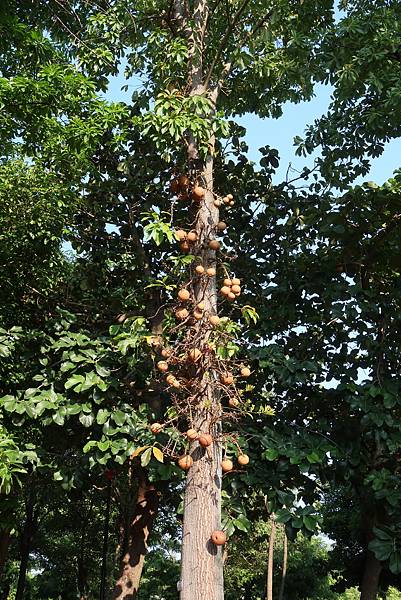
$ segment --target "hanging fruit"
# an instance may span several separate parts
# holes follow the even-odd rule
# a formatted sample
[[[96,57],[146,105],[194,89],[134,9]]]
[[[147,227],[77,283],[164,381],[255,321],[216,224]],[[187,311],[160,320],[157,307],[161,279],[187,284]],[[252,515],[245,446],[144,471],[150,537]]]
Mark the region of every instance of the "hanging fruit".
[[[205,270],[203,266],[201,265],[197,265],[195,269],[196,273],[200,275],[204,274],[205,272]]]
[[[190,293],[187,289],[183,288],[178,293],[178,298],[182,301],[188,301],[190,298]]]
[[[157,367],[159,371],[163,372],[167,372],[169,367],[167,362],[165,361],[160,361],[157,363]]]
[[[233,468],[233,462],[229,459],[226,458],[222,460],[221,464],[222,472],[225,473],[231,471]]]
[[[195,429],[191,428],[186,431],[186,436],[190,441],[194,441],[198,439],[198,433]]]
[[[177,463],[179,467],[185,471],[189,470],[190,468],[193,464],[193,458],[189,455],[183,455],[178,459]]]
[[[240,466],[244,466],[248,465],[250,460],[248,455],[244,454],[239,454],[237,461]]]
[[[210,240],[208,245],[211,250],[217,251],[220,249],[220,245],[221,246],[219,241],[215,239],[211,240]]]
[[[180,250],[184,253],[188,253],[190,250],[190,246],[188,242],[188,241],[184,240],[186,241],[181,242],[180,245]]]
[[[220,378],[221,382],[225,385],[230,385],[233,383],[234,379],[232,374],[228,372],[221,374]]]
[[[187,234],[183,229],[179,229],[175,231],[175,234],[179,241],[183,241],[187,239]]]
[[[163,425],[159,423],[155,422],[157,423],[153,423],[150,427],[151,432],[156,435],[157,434],[161,432],[163,428]]]
[[[190,184],[190,182],[189,178],[185,175],[180,175],[178,178],[178,184],[181,192],[186,192]]]
[[[225,544],[227,540],[227,538],[226,534],[222,531],[217,530],[212,533],[211,537],[211,541],[217,546],[221,546]]]
[[[201,446],[205,448],[211,445],[213,441],[213,439],[211,435],[206,433],[201,433],[198,438],[198,441]]]
[[[197,185],[193,187],[192,195],[193,199],[197,202],[200,202],[203,198],[205,196],[206,190],[202,187],[198,185]]]
[[[181,308],[177,310],[176,309],[175,315],[177,319],[182,321],[189,317],[189,311],[185,308]]]

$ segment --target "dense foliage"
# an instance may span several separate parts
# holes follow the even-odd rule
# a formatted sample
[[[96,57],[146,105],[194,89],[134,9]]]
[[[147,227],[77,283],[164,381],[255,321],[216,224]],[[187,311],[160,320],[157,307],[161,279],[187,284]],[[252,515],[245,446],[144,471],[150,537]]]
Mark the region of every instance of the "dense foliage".
[[[187,139],[195,140],[202,159],[213,156],[216,196],[232,192],[236,203],[225,211],[220,275],[231,271],[242,280],[241,305],[219,304],[223,318],[214,342],[219,361],[237,359],[251,367],[251,376],[239,388],[237,404],[227,408],[225,453],[232,457],[246,450],[250,465],[223,476],[223,527],[230,538],[225,566],[227,598],[264,598],[269,512],[284,526],[290,542],[287,598],[324,600],[352,598],[373,560],[378,572],[376,588],[396,600],[401,569],[400,386],[400,172],[380,187],[372,182],[352,187],[355,176],[368,173],[370,162],[400,130],[400,2],[342,1],[337,20],[330,0],[212,3],[200,46],[192,44],[200,2],[192,20],[182,24],[167,1],[56,2],[36,3],[6,0],[0,8],[0,102],[1,106],[0,231],[0,570],[4,568],[2,597],[21,597],[27,572],[26,598],[97,597],[102,560],[110,589],[118,576],[141,477],[156,488],[161,500],[138,598],[177,598],[178,559],[184,476],[174,459],[188,447],[181,433],[191,420],[178,411],[173,392],[162,383],[157,370],[161,345],[179,345],[174,303],[178,288],[196,259],[178,248],[176,229],[187,226],[189,210],[171,194],[170,182],[186,169]],[[322,152],[314,169],[305,168],[294,181],[271,183],[280,159],[274,147],[263,146],[259,165],[247,159],[246,132],[234,122],[243,113],[280,117],[283,103],[311,99],[316,82],[330,83],[334,90],[329,110],[295,141],[304,157],[317,148]],[[129,102],[110,102],[104,97],[109,77],[124,70],[128,88],[135,87]],[[101,546],[108,493],[111,499],[109,549]],[[189,93],[188,72],[194,80],[200,63],[203,67],[199,93]],[[321,529],[335,544],[329,550],[312,536]],[[278,598],[282,565],[276,560],[274,595]],[[149,427],[154,421],[165,423],[164,432],[156,437]]]

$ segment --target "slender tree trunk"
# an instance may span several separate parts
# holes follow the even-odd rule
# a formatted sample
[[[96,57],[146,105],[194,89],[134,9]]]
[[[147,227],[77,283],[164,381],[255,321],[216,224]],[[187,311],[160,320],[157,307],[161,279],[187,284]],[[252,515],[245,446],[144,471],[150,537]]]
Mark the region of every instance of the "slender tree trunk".
[[[159,499],[159,494],[155,488],[144,479],[140,479],[135,510],[129,529],[129,536],[128,549],[123,558],[121,570],[112,595],[113,600],[132,600],[136,595],[138,590],[144,562],[145,555],[147,551],[147,541],[158,509]]]
[[[361,586],[361,593],[360,600],[376,600],[378,591],[380,575],[382,570],[382,564],[376,558],[373,553],[368,550],[367,552],[363,576]]]
[[[80,600],[87,600],[88,585],[87,580],[87,570],[85,564],[85,551],[86,529],[86,525],[82,528],[81,537],[79,551],[77,559],[77,583],[80,596]]]
[[[273,600],[273,577],[274,555],[274,546],[275,542],[276,528],[275,516],[273,513],[270,518],[271,527],[271,531],[269,540],[268,559],[267,578],[266,589],[267,591],[266,596],[267,600]]]
[[[26,503],[26,517],[20,541],[20,562],[19,573],[15,598],[15,600],[23,600],[26,582],[26,575],[28,566],[32,537],[34,533],[36,520],[34,513],[34,505],[33,494],[29,493]]]
[[[10,545],[11,539],[10,530],[0,530],[0,576],[4,569],[5,565],[7,561],[8,554],[8,550]]]
[[[106,507],[104,523],[103,538],[102,559],[101,570],[100,593],[100,600],[105,600],[106,596],[106,588],[107,566],[108,543],[109,531],[110,512],[111,500],[111,482],[109,479],[107,487],[107,492]]]
[[[287,571],[288,553],[288,542],[284,527],[283,550],[283,559],[282,576],[280,589],[279,596],[279,600],[283,600],[284,599],[284,595],[286,578]]]
[[[216,374],[211,370],[199,403],[199,407],[193,416],[193,426],[199,431],[212,434],[213,443],[206,451],[195,441],[190,448],[194,463],[188,474],[184,502],[184,514],[181,571],[180,596],[181,600],[224,600],[222,550],[209,541],[212,531],[221,529],[221,477],[220,407],[216,391],[215,380]],[[216,267],[216,253],[208,248],[208,240],[215,237],[215,228],[218,221],[218,210],[213,203],[213,159],[210,155],[203,166],[200,179],[202,184],[207,191],[199,210],[196,222],[196,230],[198,234],[198,254],[204,267]],[[216,280],[212,276],[207,282],[194,286],[195,303],[204,302],[206,311],[213,314],[217,312]],[[197,150],[190,146],[190,164],[196,165]],[[206,336],[201,342],[207,343]]]

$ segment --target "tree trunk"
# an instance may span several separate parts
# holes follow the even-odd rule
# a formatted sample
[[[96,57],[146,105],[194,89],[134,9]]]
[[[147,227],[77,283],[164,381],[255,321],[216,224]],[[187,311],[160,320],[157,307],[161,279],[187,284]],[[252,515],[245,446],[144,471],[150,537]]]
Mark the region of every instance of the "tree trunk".
[[[10,531],[6,530],[1,530],[0,533],[0,576],[4,569],[5,565],[7,561],[8,551],[10,545],[11,539]]]
[[[108,481],[107,490],[106,509],[105,514],[103,536],[103,541],[102,556],[100,590],[100,600],[105,600],[106,596],[106,589],[107,567],[108,544],[109,530],[110,515],[111,497],[111,480]]]
[[[284,600],[284,596],[286,577],[287,572],[288,552],[288,542],[284,527],[283,550],[283,559],[282,576],[280,589],[279,596],[279,600]]]
[[[15,600],[23,600],[26,581],[26,576],[32,539],[35,529],[36,518],[34,514],[34,501],[32,492],[30,492],[26,502],[26,517],[20,541],[20,563],[18,580]]]
[[[159,499],[159,494],[154,487],[141,478],[139,481],[138,494],[134,513],[129,530],[129,538],[128,549],[123,558],[121,571],[113,592],[113,600],[132,600],[136,595],[138,590],[144,562],[145,555],[147,551],[147,542],[150,531],[158,509]]]
[[[361,593],[360,600],[376,600],[378,591],[380,575],[382,570],[382,564],[376,558],[373,553],[368,550],[367,552],[363,576],[361,586]]]
[[[276,529],[275,515],[273,513],[270,518],[271,526],[271,531],[269,541],[268,557],[267,580],[266,588],[267,590],[266,596],[267,600],[273,600],[273,577],[274,555],[274,549]]]
[[[88,585],[87,580],[87,570],[85,564],[85,544],[86,532],[84,527],[81,534],[81,538],[79,552],[77,559],[77,582],[80,600],[87,600]]]
[[[180,600],[224,600],[222,549],[213,544],[210,539],[212,532],[221,528],[221,432],[220,417],[221,411],[214,382],[217,376],[210,368],[198,406],[193,415],[192,426],[198,431],[212,434],[213,444],[205,450],[195,441],[191,446],[191,453],[194,463],[188,473],[184,502],[184,512],[180,591]],[[219,212],[213,202],[213,159],[210,155],[201,169],[197,166],[197,148],[190,144],[189,151],[190,163],[206,191],[196,219],[196,229],[199,240],[196,253],[205,267],[216,267],[216,255],[208,246],[208,241],[215,237],[215,228],[218,221]],[[216,314],[217,308],[216,281],[214,277],[209,277],[206,283],[194,283],[194,290],[195,303],[204,302],[207,313]],[[196,344],[207,344],[207,332]]]

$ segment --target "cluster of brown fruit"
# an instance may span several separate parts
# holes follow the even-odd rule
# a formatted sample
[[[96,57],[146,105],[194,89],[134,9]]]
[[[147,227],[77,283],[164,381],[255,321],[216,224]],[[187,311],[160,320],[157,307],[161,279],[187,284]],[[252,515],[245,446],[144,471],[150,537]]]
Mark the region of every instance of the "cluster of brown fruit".
[[[225,205],[230,207],[234,206],[235,203],[232,194],[227,194],[226,196],[221,199],[215,199],[214,201],[214,205],[219,208],[220,207],[224,204]]]
[[[191,294],[186,288],[182,288],[178,293],[178,298],[181,304],[176,310],[175,313],[176,318],[180,321],[184,321],[190,317],[190,313],[185,304],[191,300]],[[205,310],[205,302],[200,302],[196,304],[192,313],[192,316],[197,322],[207,317],[210,324],[215,327],[220,323],[220,319],[217,315],[211,314],[207,314]],[[200,264],[196,269],[201,266],[201,270],[198,270],[198,274],[205,273],[210,277],[216,273],[214,269],[209,269],[205,270]],[[214,272],[212,275],[211,271]]]
[[[171,181],[170,186],[171,191],[177,196],[179,200],[188,200],[190,197],[194,201],[198,203],[205,197],[206,191],[203,187],[197,184],[198,183],[193,184],[187,175],[181,175],[176,177]]]
[[[223,285],[220,290],[220,294],[226,298],[231,301],[235,300],[241,294],[240,279],[236,278],[227,278],[223,280]]]
[[[182,229],[177,229],[175,234],[179,242],[179,246],[181,251],[185,253],[188,253],[193,245],[195,244],[198,239],[197,231],[193,230],[186,232]]]

